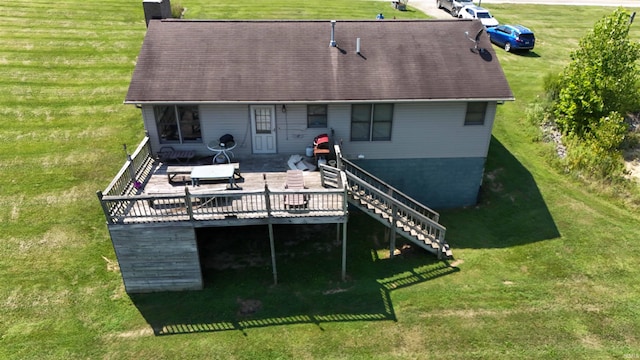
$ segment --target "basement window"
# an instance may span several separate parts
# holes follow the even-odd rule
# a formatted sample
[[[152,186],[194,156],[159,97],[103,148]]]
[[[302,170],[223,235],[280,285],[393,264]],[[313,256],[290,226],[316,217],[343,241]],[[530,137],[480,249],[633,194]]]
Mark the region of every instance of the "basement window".
[[[464,125],[484,125],[485,118],[486,114],[487,104],[486,102],[468,102],[467,105],[465,120]]]
[[[387,141],[391,140],[391,133],[393,117],[393,104],[352,104],[351,115],[351,141]]]
[[[202,141],[198,106],[189,105],[187,106],[163,105],[159,106],[154,106],[154,112],[160,143],[177,143],[198,142]]]

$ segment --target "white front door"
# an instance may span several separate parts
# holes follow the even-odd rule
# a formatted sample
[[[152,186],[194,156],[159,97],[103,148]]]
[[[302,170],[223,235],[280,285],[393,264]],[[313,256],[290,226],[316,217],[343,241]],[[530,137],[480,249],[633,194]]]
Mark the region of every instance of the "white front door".
[[[275,109],[275,106],[271,105],[264,106],[260,105],[250,105],[252,132],[252,147],[253,153],[277,153],[276,142]]]

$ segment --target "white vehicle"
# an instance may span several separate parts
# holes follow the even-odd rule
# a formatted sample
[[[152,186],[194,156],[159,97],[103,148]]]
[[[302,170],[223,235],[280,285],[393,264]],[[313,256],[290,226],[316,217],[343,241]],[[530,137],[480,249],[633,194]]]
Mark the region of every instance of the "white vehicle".
[[[458,17],[464,19],[479,19],[485,27],[491,27],[499,25],[499,22],[492,16],[488,10],[478,6],[465,6],[458,12]]]
[[[437,0],[437,5],[439,9],[445,9],[450,12],[451,16],[458,17],[459,10],[464,6],[473,5],[473,0]]]

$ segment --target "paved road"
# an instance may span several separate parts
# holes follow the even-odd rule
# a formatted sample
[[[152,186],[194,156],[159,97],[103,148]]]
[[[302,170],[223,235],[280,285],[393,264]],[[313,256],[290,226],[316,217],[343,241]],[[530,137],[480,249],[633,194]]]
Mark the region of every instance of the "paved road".
[[[640,0],[564,0],[481,0],[482,4],[500,3],[525,4],[559,5],[590,6],[607,6],[616,7],[621,6],[630,9],[636,9],[640,8]],[[451,19],[450,14],[444,10],[437,9],[436,0],[409,0],[409,5],[420,10],[429,15],[441,19]],[[478,0],[475,0],[477,5]]]

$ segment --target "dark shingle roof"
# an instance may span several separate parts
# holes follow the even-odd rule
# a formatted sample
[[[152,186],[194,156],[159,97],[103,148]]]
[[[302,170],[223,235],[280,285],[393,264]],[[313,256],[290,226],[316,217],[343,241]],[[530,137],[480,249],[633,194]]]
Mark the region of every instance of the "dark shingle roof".
[[[126,103],[159,102],[256,102],[352,101],[482,99],[511,100],[513,95],[487,36],[483,34],[479,46],[488,50],[482,54],[472,52],[473,43],[465,35],[466,30],[473,37],[482,25],[477,21],[448,20],[444,21],[336,21],[335,38],[338,48],[330,48],[331,26],[330,21],[201,21],[153,20],[149,25],[126,99]],[[361,56],[356,54],[356,38],[361,38]]]

